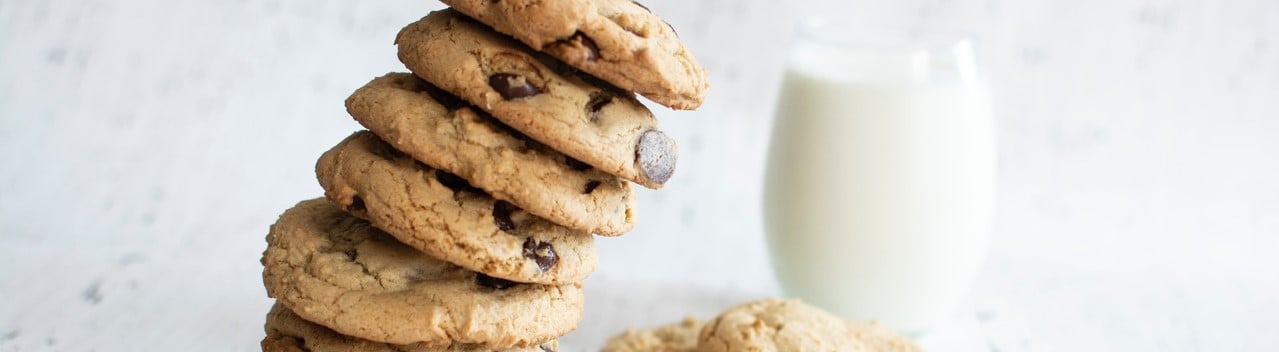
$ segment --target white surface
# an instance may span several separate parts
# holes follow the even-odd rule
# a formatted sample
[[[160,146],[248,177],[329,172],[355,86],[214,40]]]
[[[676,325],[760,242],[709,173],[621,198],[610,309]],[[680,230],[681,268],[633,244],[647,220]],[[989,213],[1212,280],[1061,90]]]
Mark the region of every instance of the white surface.
[[[269,302],[261,286],[259,258],[266,229],[278,213],[298,200],[320,194],[310,169],[320,153],[357,128],[341,108],[347,94],[377,74],[400,69],[391,42],[396,30],[437,5],[428,1],[216,1],[0,0],[0,326],[0,351],[255,350]],[[970,301],[950,325],[924,341],[934,350],[1032,351],[1115,350],[1206,351],[1279,349],[1279,184],[1279,3],[1272,1],[983,1],[894,2],[908,17],[941,20],[953,17],[974,24],[989,51],[1000,134],[998,219],[990,258]],[[676,320],[686,312],[705,317],[735,301],[775,293],[758,220],[763,158],[787,31],[801,9],[773,1],[713,0],[690,2],[668,0],[645,3],[672,22],[709,71],[715,88],[697,113],[655,109],[668,133],[682,142],[680,170],[664,191],[640,193],[641,224],[628,236],[601,240],[601,268],[588,282],[588,315],[578,332],[566,338],[567,350],[591,350],[622,327]]]

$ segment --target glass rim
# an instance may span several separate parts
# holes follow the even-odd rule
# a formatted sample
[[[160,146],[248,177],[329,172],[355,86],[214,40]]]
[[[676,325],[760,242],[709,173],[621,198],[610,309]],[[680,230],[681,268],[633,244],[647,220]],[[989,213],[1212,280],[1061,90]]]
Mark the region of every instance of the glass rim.
[[[935,23],[906,24],[902,23],[889,23],[883,20],[867,21],[853,21],[835,16],[813,16],[800,19],[793,36],[796,42],[804,42],[847,50],[893,52],[944,51],[964,43],[975,44],[976,38],[972,31],[956,26],[947,26]]]

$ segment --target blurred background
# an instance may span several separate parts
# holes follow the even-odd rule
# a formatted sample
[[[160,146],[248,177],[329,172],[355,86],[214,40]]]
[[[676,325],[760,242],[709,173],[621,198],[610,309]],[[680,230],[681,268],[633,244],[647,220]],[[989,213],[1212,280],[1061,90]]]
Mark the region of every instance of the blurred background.
[[[1031,351],[1112,350],[1202,351],[1279,349],[1279,152],[1279,2],[1269,0],[1187,1],[1106,0],[1056,1],[858,1],[836,5],[807,1],[713,0],[698,1],[648,0],[644,4],[670,22],[710,74],[713,87],[700,111],[678,113],[650,103],[666,131],[682,143],[679,170],[662,191],[639,190],[639,225],[625,237],[599,239],[600,269],[586,282],[588,313],[579,330],[564,339],[566,351],[596,350],[605,338],[625,328],[677,320],[687,314],[705,318],[740,300],[780,294],[770,268],[759,219],[763,167],[784,56],[796,20],[816,12],[878,11],[913,20],[954,21],[974,30],[993,86],[998,133],[998,218],[988,260],[970,297],[948,324],[923,340],[933,350]],[[443,5],[428,1],[215,1],[0,0],[0,300],[0,351],[182,349],[228,351],[256,350],[268,306],[259,262],[268,225],[296,201],[323,195],[312,170],[317,156],[359,127],[345,112],[342,99],[373,77],[402,69],[391,43],[398,28]]]

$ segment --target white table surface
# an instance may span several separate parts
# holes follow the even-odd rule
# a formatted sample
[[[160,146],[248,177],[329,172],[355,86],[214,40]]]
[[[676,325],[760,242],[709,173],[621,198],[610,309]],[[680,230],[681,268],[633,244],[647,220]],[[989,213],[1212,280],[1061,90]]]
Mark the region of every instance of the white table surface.
[[[400,70],[391,41],[398,28],[440,5],[427,1],[228,1],[0,0],[0,351],[256,350],[269,300],[261,286],[259,261],[267,227],[281,211],[299,200],[321,195],[311,170],[316,156],[356,128],[341,103],[352,90],[382,72]],[[989,260],[969,299],[946,325],[921,341],[935,351],[1279,351],[1279,42],[1279,3],[1272,1],[924,1],[861,3],[872,8],[898,7],[906,17],[958,21],[971,25],[983,40],[995,88],[1000,135],[999,218]],[[769,268],[758,219],[762,168],[788,27],[811,7],[762,0],[646,1],[671,22],[709,71],[714,87],[701,111],[685,113],[654,108],[666,131],[682,142],[680,170],[664,191],[640,191],[641,223],[631,235],[600,240],[601,268],[587,282],[587,313],[578,330],[563,339],[566,351],[596,350],[606,337],[623,329],[677,320],[687,314],[706,318],[734,302],[779,294]]]

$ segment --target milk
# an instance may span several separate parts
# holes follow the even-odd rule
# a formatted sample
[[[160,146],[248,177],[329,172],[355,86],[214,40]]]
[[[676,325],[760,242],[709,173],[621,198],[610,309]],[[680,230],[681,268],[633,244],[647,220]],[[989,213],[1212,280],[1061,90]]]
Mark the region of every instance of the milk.
[[[992,227],[995,169],[994,130],[986,93],[965,59],[906,52],[846,52],[819,45],[805,47],[801,44],[792,53],[784,79],[767,165],[763,208],[768,241],[775,271],[786,293],[855,320],[876,320],[911,333],[923,332],[941,320],[963,299],[980,267]]]

